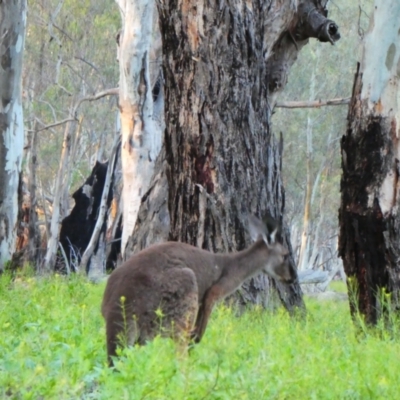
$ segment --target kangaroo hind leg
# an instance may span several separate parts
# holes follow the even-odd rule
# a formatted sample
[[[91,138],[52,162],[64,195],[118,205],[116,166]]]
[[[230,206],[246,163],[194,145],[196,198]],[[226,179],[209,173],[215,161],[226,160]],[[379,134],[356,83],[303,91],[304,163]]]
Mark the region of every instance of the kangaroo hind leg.
[[[190,339],[190,334],[194,326],[197,317],[198,307],[198,292],[197,281],[194,272],[188,268],[171,268],[165,275],[165,280],[162,289],[162,304],[159,304],[164,315],[164,321],[163,326],[164,330],[164,334],[171,337],[183,346],[187,346]]]

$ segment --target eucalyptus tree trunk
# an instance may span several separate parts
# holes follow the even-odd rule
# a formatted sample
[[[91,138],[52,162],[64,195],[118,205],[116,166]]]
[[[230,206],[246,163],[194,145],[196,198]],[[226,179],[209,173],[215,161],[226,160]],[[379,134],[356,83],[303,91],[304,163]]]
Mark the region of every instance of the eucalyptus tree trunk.
[[[29,235],[28,248],[25,256],[25,260],[31,262],[34,266],[39,262],[40,248],[40,233],[38,225],[37,204],[38,200],[37,185],[37,149],[38,133],[36,129],[37,125],[35,122],[33,125],[33,131],[31,135],[30,148],[29,164],[28,187],[30,198],[29,221],[28,229],[29,231]]]
[[[324,4],[316,1],[304,1],[299,4],[290,0],[265,2],[237,0],[228,1],[214,0],[208,2],[167,0],[157,3],[163,44],[163,70],[165,81],[166,126],[163,146],[149,190],[144,194],[136,225],[128,243],[125,256],[153,243],[166,240],[182,241],[217,252],[240,250],[248,245],[250,240],[245,228],[247,213],[262,215],[267,212],[281,221],[284,207],[284,192],[281,179],[281,161],[282,141],[275,138],[270,129],[270,118],[276,95],[286,85],[288,72],[302,46],[313,36],[321,40],[333,42],[339,38],[336,24],[326,18]],[[264,303],[267,296],[268,281],[265,276],[260,276],[245,284],[239,293],[242,301]],[[298,284],[287,287],[276,283],[280,297],[288,309],[302,305],[301,291]],[[288,231],[285,227],[283,234],[285,243],[290,246]]]
[[[23,153],[24,135],[24,129],[21,92],[21,82],[23,51],[25,38],[26,16],[26,0],[0,2],[0,54],[1,58],[0,77],[0,95],[2,104],[0,114],[0,272],[4,267],[5,263],[10,260],[15,249],[18,208],[18,191]]]
[[[354,291],[350,297],[356,300],[350,304],[353,315],[359,310],[364,317],[367,323],[376,324],[383,306],[381,300],[390,298],[397,310],[400,305],[399,299],[400,281],[400,215],[399,211],[400,201],[399,191],[400,125],[399,79],[400,67],[400,4],[398,0],[388,0],[384,2],[376,0],[369,32],[365,37],[363,58],[355,77],[352,99],[349,107],[347,131],[341,142],[343,173],[341,183],[340,232],[339,252],[343,260],[345,272],[349,278],[349,290]],[[381,288],[392,295],[382,296]]]
[[[158,126],[153,122],[153,110],[152,87],[150,80],[149,59],[150,46],[152,41],[152,32],[154,8],[153,0],[116,0],[121,10],[122,28],[118,40],[118,56],[120,67],[119,100],[122,141],[121,156],[123,175],[123,224],[124,228],[122,236],[121,250],[124,254],[126,242],[135,225],[142,197],[147,190],[154,170],[155,161],[161,146],[161,132]]]
[[[308,116],[306,133],[307,147],[306,162],[307,166],[306,171],[307,171],[306,188],[305,198],[304,202],[303,225],[303,229],[301,237],[301,241],[298,265],[298,270],[304,270],[310,267],[308,266],[310,258],[310,244],[311,224],[312,226],[311,217],[311,207],[313,186],[312,177],[312,160],[313,156],[312,141],[312,122],[310,117]]]

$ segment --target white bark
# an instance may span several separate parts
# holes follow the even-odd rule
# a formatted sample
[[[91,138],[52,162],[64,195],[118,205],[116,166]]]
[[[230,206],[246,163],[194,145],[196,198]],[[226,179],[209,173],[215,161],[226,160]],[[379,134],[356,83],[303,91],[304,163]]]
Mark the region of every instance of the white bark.
[[[24,128],[21,95],[21,83],[22,61],[25,37],[26,17],[26,0],[21,0],[10,2],[1,2],[0,7],[0,28],[1,32],[0,43],[0,56],[2,61],[0,71],[0,95],[1,99],[0,112],[0,271],[4,266],[6,261],[10,260],[15,249],[18,208],[18,187],[23,153],[24,135]]]
[[[371,20],[370,30],[365,38],[362,66],[363,78],[363,86],[361,96],[361,100],[367,99],[370,111],[375,111],[378,115],[394,113],[399,123],[399,111],[396,106],[398,103],[399,97],[398,84],[400,72],[400,2],[397,0],[375,0],[374,14]],[[397,134],[400,129],[400,124],[397,124]]]
[[[306,191],[303,218],[303,229],[301,239],[300,251],[299,255],[298,268],[299,271],[307,269],[308,267],[310,252],[310,241],[311,219],[311,214],[312,184],[312,169],[313,151],[312,138],[313,122],[309,113],[307,120],[306,138],[307,146],[307,153],[306,157],[307,163]],[[310,99],[315,98],[315,70],[314,70],[311,78],[310,93]],[[314,67],[317,68],[318,64]]]
[[[303,221],[303,229],[302,233],[298,266],[299,271],[307,269],[308,267],[310,248],[310,239],[311,217],[311,197],[312,191],[311,164],[313,156],[312,141],[312,122],[310,117],[308,117],[307,122],[307,128],[306,132],[307,142],[307,170],[306,191],[304,208]]]
[[[398,140],[394,144],[397,159],[400,159],[400,106],[400,93],[399,89],[400,69],[400,2],[396,0],[389,0],[385,1],[375,0],[374,12],[371,22],[369,31],[365,38],[364,50],[361,68],[363,75],[363,85],[360,99],[370,114],[383,117],[387,117],[388,129]],[[378,194],[372,189],[369,198],[369,203],[372,207],[373,199],[378,197],[381,209],[384,214],[392,211],[398,190],[397,183],[397,164],[388,170],[386,177],[378,190]]]
[[[123,229],[121,249],[123,255],[128,238],[133,231],[142,197],[147,190],[154,170],[154,164],[161,147],[161,136],[160,127],[153,121],[153,105],[151,85],[149,71],[149,54],[152,36],[152,21],[154,9],[154,2],[146,0],[116,0],[120,7],[122,22],[122,29],[119,41],[120,84],[119,105],[120,106],[122,142],[121,157],[123,173]]]

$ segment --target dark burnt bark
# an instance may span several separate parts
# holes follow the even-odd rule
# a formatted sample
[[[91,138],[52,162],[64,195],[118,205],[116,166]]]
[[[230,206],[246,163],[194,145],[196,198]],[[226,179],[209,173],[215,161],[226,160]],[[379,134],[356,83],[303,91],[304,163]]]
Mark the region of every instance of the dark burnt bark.
[[[30,202],[29,195],[27,192],[25,183],[22,177],[22,173],[19,174],[18,195],[18,213],[16,235],[16,241],[15,250],[9,263],[8,262],[5,268],[13,273],[18,269],[24,267],[24,260],[26,252],[27,246],[29,243],[29,231],[28,231],[30,212]]]
[[[73,195],[75,204],[69,216],[63,219],[61,226],[60,237],[60,242],[65,252],[71,271],[75,271],[90,240],[96,223],[107,171],[108,162],[104,163],[96,162],[91,174],[84,183]],[[63,254],[59,253],[57,262],[56,269],[61,270],[65,269]],[[111,188],[107,200],[108,209],[110,207],[113,194]],[[106,226],[106,219],[101,230],[105,238]]]
[[[34,128],[28,135],[29,150],[28,157],[28,173],[25,179],[20,178],[19,199],[19,205],[18,226],[16,252],[13,257],[13,262],[15,258],[19,258],[20,262],[19,266],[23,266],[24,263],[28,263],[34,266],[40,265],[41,259],[41,236],[38,221],[36,187],[37,153],[37,133]]]
[[[250,239],[245,230],[246,217],[249,212],[261,216],[267,213],[281,221],[284,209],[284,192],[281,179],[281,159],[282,143],[270,132],[270,118],[275,94],[285,86],[290,67],[296,59],[298,50],[308,41],[306,37],[300,42],[294,40],[290,31],[299,19],[290,1],[280,2],[208,1],[200,5],[196,0],[181,2],[170,0],[159,4],[160,27],[163,40],[163,73],[165,80],[166,127],[164,145],[151,187],[143,197],[136,227],[126,250],[126,256],[157,241],[176,240],[190,243],[215,252],[240,250],[249,245]],[[269,280],[260,275],[244,285],[241,295],[243,302],[264,302]],[[289,310],[303,305],[300,287],[297,283],[288,288],[276,285],[282,301]],[[283,241],[290,243],[287,229]]]
[[[29,229],[28,231],[30,216],[30,211],[31,207],[29,194],[27,190],[26,184],[23,180],[21,172],[19,180],[18,193],[18,223],[17,234],[16,247],[15,252],[23,252],[25,248],[29,242]]]
[[[394,199],[389,199],[393,207],[391,212],[384,212],[382,198],[377,194],[387,176],[393,174],[394,187],[398,187],[400,169],[397,157],[399,140],[396,134],[396,124],[395,119],[368,113],[366,105],[360,98],[363,83],[363,74],[358,70],[355,78],[352,99],[349,109],[347,131],[341,142],[342,155],[341,204],[339,212],[340,228],[339,253],[343,260],[345,272],[349,278],[350,305],[353,317],[359,310],[368,324],[375,324],[386,308],[381,299],[386,300],[386,306],[392,302],[397,310],[399,306],[400,272],[400,250],[398,244],[400,232],[400,220],[397,213],[400,202],[397,188]],[[382,289],[391,294],[391,302],[383,294]]]
[[[42,260],[40,258],[43,251],[41,248],[41,236],[38,224],[37,203],[37,180],[36,176],[37,166],[37,148],[38,134],[35,128],[31,134],[30,141],[29,173],[28,178],[28,187],[30,199],[29,218],[29,223],[28,227],[29,233],[29,240],[25,258],[28,261],[33,265],[40,265]]]

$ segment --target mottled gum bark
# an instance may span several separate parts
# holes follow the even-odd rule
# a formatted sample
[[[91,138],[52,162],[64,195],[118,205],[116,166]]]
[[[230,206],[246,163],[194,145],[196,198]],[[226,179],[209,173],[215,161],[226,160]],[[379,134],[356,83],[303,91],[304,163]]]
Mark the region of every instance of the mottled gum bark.
[[[4,266],[5,262],[10,260],[15,249],[17,217],[18,213],[18,189],[22,159],[24,135],[23,124],[21,89],[22,58],[24,45],[26,21],[26,0],[0,2],[0,29],[1,33],[0,44],[0,95],[1,99],[0,116],[0,271]]]
[[[121,240],[121,250],[123,255],[126,243],[134,228],[143,194],[147,191],[154,169],[154,163],[161,146],[161,135],[160,128],[153,122],[153,104],[150,81],[149,55],[152,37],[152,26],[154,2],[143,0],[116,0],[121,9],[122,28],[118,40],[119,47],[118,52],[120,67],[119,98],[122,144],[121,155],[123,175],[123,187],[122,191],[123,205],[123,224],[124,228]]]

